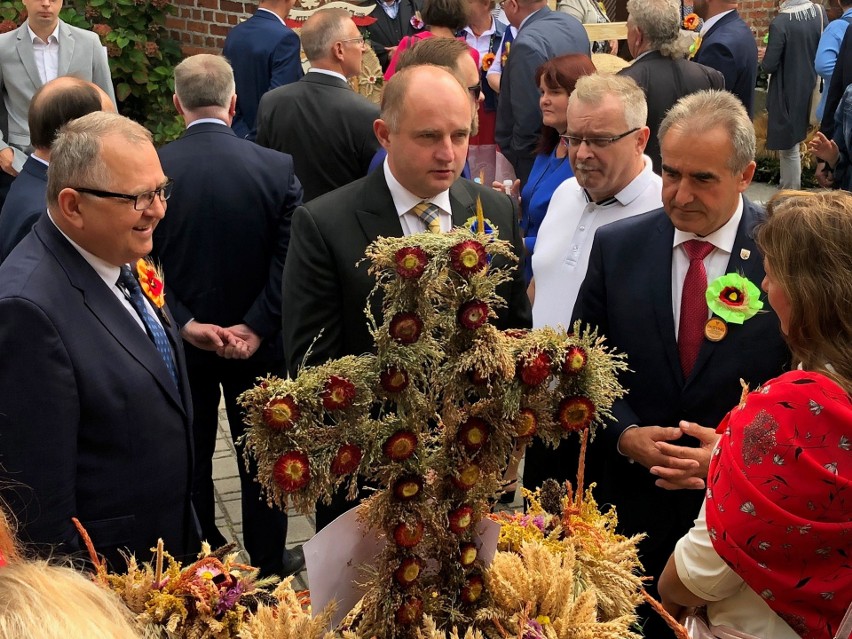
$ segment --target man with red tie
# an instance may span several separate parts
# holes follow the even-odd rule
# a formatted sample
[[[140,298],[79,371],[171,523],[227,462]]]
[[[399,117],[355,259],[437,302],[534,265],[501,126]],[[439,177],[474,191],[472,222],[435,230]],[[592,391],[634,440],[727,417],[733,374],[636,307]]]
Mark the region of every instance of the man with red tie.
[[[620,377],[629,394],[612,407],[616,421],[607,427],[593,444],[600,461],[586,480],[598,482],[597,500],[616,505],[621,534],[647,533],[639,552],[646,574],[657,579],[677,540],[690,528],[703,500],[703,485],[717,424],[740,399],[740,378],[754,387],[782,372],[791,358],[782,338],[775,313],[769,308],[739,323],[719,317],[705,295],[709,285],[722,276],[735,272],[759,287],[764,275],[763,262],[753,240],[753,231],[764,212],[742,196],[754,175],[755,132],[744,107],[736,97],[726,91],[704,91],[682,98],[669,112],[660,127],[663,208],[598,229],[591,253],[587,274],[574,309],[574,318],[599,328],[610,346],[627,355],[630,370]],[[671,637],[653,614],[644,628],[646,636]]]

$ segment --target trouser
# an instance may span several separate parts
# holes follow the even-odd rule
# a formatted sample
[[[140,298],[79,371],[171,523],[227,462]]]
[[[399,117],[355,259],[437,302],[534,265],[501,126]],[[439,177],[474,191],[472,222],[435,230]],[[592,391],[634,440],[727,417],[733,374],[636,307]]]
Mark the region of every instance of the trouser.
[[[780,169],[780,188],[787,189],[799,190],[801,187],[801,157],[799,149],[800,145],[798,143],[791,148],[779,151]]]

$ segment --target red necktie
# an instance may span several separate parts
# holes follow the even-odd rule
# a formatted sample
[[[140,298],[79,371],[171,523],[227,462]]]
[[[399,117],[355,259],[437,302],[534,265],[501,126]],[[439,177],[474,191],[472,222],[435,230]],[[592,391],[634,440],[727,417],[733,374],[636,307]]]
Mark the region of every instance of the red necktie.
[[[678,338],[678,345],[682,369],[685,379],[689,376],[695,364],[704,336],[704,328],[708,315],[708,307],[706,302],[707,276],[703,260],[715,248],[712,243],[696,240],[688,240],[681,245],[690,261],[689,267],[683,283],[680,311]]]

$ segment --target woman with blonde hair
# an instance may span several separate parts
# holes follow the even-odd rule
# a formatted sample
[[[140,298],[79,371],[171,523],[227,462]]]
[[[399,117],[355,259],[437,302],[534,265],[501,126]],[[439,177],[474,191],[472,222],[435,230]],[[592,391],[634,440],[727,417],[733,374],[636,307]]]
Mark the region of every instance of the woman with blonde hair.
[[[767,208],[767,220],[758,230],[756,241],[765,258],[766,276],[762,284],[799,368],[767,382],[744,398],[720,424],[721,437],[711,459],[705,501],[693,528],[679,542],[660,579],[659,592],[668,611],[680,614],[686,607],[705,606],[714,636],[808,639],[837,637],[852,596],[852,397],[852,195],[841,192],[808,193],[784,191],[772,199]]]

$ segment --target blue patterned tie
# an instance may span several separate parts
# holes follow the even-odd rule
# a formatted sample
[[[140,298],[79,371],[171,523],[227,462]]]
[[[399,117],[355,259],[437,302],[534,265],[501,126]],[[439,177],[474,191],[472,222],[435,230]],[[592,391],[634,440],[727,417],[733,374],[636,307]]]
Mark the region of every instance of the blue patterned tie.
[[[128,265],[122,266],[118,284],[124,289],[129,300],[146,327],[148,333],[164,362],[176,386],[179,386],[176,369],[171,346],[165,331],[157,320],[148,312],[146,303],[140,286]]]

